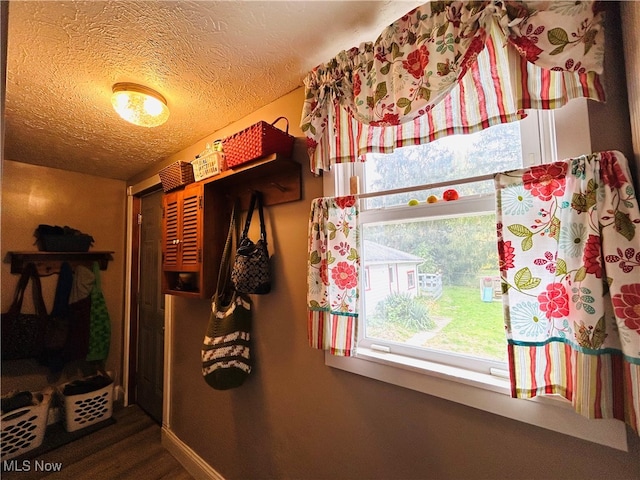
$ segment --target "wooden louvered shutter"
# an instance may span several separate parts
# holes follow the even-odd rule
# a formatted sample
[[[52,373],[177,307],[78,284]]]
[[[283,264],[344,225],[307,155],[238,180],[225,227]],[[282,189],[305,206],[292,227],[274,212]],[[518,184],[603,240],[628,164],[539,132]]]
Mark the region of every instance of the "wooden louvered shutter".
[[[164,250],[163,263],[165,267],[177,266],[178,260],[178,250],[179,246],[178,241],[178,233],[179,221],[178,216],[179,210],[179,195],[177,193],[169,195],[165,195],[163,199],[164,206],[163,207],[164,223],[165,227],[163,233],[163,244]]]
[[[199,220],[202,206],[201,201],[200,188],[192,188],[190,189],[185,189],[183,198],[182,219],[181,258],[182,266],[190,266],[197,265],[200,261],[198,249],[199,249]]]

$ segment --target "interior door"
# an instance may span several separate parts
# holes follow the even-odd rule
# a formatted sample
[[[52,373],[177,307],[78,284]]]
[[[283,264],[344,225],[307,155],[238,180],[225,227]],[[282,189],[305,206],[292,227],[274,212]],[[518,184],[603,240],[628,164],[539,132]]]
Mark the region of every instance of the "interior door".
[[[162,423],[164,359],[164,296],[161,291],[162,257],[162,192],[156,192],[141,198],[139,294],[139,309],[136,384],[136,403],[159,423]]]

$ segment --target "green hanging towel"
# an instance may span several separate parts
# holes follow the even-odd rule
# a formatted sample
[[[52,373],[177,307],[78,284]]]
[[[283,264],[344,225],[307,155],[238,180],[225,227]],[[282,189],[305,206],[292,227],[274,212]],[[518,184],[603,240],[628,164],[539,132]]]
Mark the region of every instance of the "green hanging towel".
[[[90,328],[89,343],[89,351],[86,357],[87,361],[102,361],[106,360],[109,352],[111,333],[111,327],[109,315],[104,297],[101,288],[100,274],[98,263],[94,261],[93,266],[93,272],[95,276],[95,282],[90,294],[91,298]]]

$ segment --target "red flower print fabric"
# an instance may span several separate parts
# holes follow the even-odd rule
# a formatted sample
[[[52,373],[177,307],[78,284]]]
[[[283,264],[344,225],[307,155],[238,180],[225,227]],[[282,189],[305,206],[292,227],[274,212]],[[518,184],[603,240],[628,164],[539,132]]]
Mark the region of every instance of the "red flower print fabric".
[[[621,319],[628,328],[637,332],[640,334],[640,283],[637,283],[629,285],[623,285],[620,290],[620,293],[613,296],[612,300],[617,318]]]
[[[530,39],[526,37],[516,37],[511,39],[512,43],[516,48],[522,56],[523,56],[530,62],[535,63],[538,59],[540,54],[544,51],[537,46],[535,42]]]
[[[548,319],[557,318],[565,318],[569,313],[569,299],[565,287],[560,284],[554,284],[546,286],[546,291],[538,295],[538,301],[540,305],[540,309],[544,312]]]
[[[515,248],[511,245],[511,241],[503,242],[505,241],[499,241],[498,245],[498,249],[501,254],[499,263],[500,265],[500,270],[504,271],[515,267],[513,262],[515,257],[514,254]]]
[[[570,400],[579,413],[592,417],[595,410],[599,418],[619,418],[628,422],[636,431],[640,431],[640,381],[627,382],[628,377],[640,379],[640,222],[640,213],[626,158],[618,151],[608,151],[554,163],[503,173],[496,176],[498,249],[503,290],[507,339],[510,345],[510,365],[513,395],[526,398],[541,394],[557,393]],[[626,373],[620,378],[613,378],[621,372],[612,368],[613,356],[619,358]],[[523,198],[518,208],[513,208],[509,201],[516,192]],[[595,364],[604,372],[601,376],[589,375]],[[549,322],[543,329],[538,320],[542,314]],[[618,413],[627,410],[635,413],[627,419]]]
[[[566,163],[559,162],[551,164],[532,167],[524,174],[522,178],[525,189],[530,190],[533,195],[544,201],[548,201],[555,197],[564,195],[565,177],[567,167]]]
[[[309,224],[308,260],[307,264],[308,280],[307,305],[308,311],[308,339],[311,347],[326,350],[336,355],[349,356],[355,355],[356,349],[358,313],[360,252],[358,229],[358,205],[355,196],[317,198],[312,201]]]
[[[600,237],[596,235],[589,235],[584,248],[583,259],[585,270],[587,274],[592,274],[597,278],[602,278],[601,253]]]
[[[357,271],[354,266],[346,262],[339,262],[331,271],[331,275],[338,288],[345,290],[357,287],[358,278]]]
[[[414,78],[419,79],[423,77],[427,66],[429,62],[429,53],[426,46],[422,44],[418,49],[413,51],[408,54],[406,60],[403,61],[402,64],[406,71],[414,77]]]

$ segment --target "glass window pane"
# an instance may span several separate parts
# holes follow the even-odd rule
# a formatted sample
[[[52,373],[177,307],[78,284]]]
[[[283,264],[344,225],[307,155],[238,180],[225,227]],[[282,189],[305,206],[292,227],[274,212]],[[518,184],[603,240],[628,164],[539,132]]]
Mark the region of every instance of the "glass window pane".
[[[362,225],[363,266],[368,272],[369,288],[363,292],[365,316],[365,334],[367,338],[396,342],[421,349],[431,349],[505,362],[507,349],[504,333],[495,230],[495,213],[471,216]],[[418,288],[410,288],[410,271],[417,272]]]
[[[427,144],[397,149],[393,154],[366,154],[364,188],[366,192],[375,192],[490,174],[496,172],[520,168],[522,163],[521,127],[519,121],[500,125],[472,134],[446,137]],[[405,205],[413,198],[423,202],[432,194],[441,199],[445,187],[428,191],[376,197],[367,200],[366,208],[379,208],[384,206]],[[456,186],[460,196],[494,192],[493,181]]]

